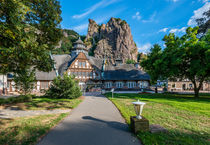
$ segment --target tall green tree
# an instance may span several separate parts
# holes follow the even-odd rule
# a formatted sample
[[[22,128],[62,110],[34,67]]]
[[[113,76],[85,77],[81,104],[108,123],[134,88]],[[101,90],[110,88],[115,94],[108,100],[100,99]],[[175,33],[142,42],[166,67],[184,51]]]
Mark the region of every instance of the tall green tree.
[[[34,82],[36,81],[34,76],[35,74],[35,70],[31,69],[24,69],[26,70],[21,70],[21,72],[17,73],[19,74],[14,76],[14,81],[16,85],[17,88],[19,89],[20,93],[26,95],[31,92],[31,91],[34,87]]]
[[[186,34],[180,37],[176,36],[172,33],[166,35],[163,39],[165,42],[166,48],[162,50],[160,48],[152,49],[147,59],[146,59],[141,63],[143,68],[150,74],[153,79],[161,78],[166,79],[166,78],[175,80],[176,79],[187,79],[191,81],[194,85],[194,89],[195,97],[199,97],[199,91],[201,88],[204,81],[208,81],[210,76],[210,30],[200,39],[197,38],[198,31],[198,27],[193,28],[189,27],[186,31]]]
[[[147,73],[149,73],[151,77],[151,83],[153,84],[157,83],[155,82],[162,77],[162,73],[161,69],[162,70],[160,66],[161,64],[161,58],[162,52],[161,48],[158,44],[154,44],[152,48],[150,49],[150,53],[145,57],[144,57],[141,62],[140,60],[140,64],[146,71],[147,69]],[[156,85],[155,92],[156,94],[157,92],[157,87]]]
[[[199,34],[204,35],[210,28],[210,9],[208,10],[204,12],[203,11],[202,17],[195,20],[196,21],[198,26],[199,26],[198,33]]]
[[[54,49],[55,44],[56,46],[60,40],[62,35],[60,27],[61,18],[60,13],[61,15],[60,5],[58,0],[2,0],[0,4],[0,72],[7,70],[7,72],[12,72],[16,77],[21,76],[22,71],[30,71],[28,68],[33,66],[33,70],[51,71],[53,62],[48,54]]]
[[[150,53],[146,56],[148,57],[143,58],[143,59],[140,63],[140,64],[147,72],[148,73],[149,73],[151,77],[151,81],[154,82],[159,79],[162,74],[160,64],[161,64],[161,60],[162,52],[161,48],[158,44],[154,44],[152,48],[150,49]]]

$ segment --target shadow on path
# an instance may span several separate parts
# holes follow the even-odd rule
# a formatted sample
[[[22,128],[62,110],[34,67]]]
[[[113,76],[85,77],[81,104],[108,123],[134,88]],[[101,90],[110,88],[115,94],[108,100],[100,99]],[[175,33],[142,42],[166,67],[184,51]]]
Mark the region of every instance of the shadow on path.
[[[120,130],[127,132],[129,132],[129,129],[127,124],[119,122],[113,121],[106,121],[96,118],[89,116],[83,116],[82,118],[85,120],[90,120],[95,121],[106,124],[107,125],[112,128]]]

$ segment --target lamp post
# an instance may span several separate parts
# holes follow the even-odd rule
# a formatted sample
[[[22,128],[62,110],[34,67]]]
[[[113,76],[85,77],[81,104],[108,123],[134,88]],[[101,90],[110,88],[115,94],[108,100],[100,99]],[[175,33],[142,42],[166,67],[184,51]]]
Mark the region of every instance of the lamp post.
[[[143,110],[143,106],[147,103],[141,102],[139,100],[135,102],[132,102],[134,106],[137,117],[136,115],[137,120],[138,119],[142,119],[142,116],[141,115]]]
[[[114,88],[111,89],[112,94],[112,98],[113,98]]]
[[[143,109],[143,108],[146,103],[142,102],[141,103],[138,99],[138,101],[134,102],[131,103],[135,106],[134,107],[136,114],[136,116],[131,116],[130,119],[131,125],[131,129],[134,133],[138,133],[140,131],[149,131],[149,119],[148,121],[145,117],[141,116]]]

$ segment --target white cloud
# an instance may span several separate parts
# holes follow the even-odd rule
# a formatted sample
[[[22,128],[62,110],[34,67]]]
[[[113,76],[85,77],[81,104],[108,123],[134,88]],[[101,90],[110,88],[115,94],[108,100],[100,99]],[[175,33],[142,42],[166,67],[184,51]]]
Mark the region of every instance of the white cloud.
[[[88,23],[84,23],[86,24],[83,24],[73,27],[73,31],[74,30],[78,32],[80,32],[88,28]]]
[[[181,33],[179,32],[184,33],[186,29],[186,27],[183,27],[179,29],[175,28],[177,29],[172,29],[168,32],[173,33]]]
[[[168,28],[164,28],[158,31],[159,32],[167,32]]]
[[[125,8],[121,8],[115,11],[110,12],[112,13],[108,13],[104,16],[97,17],[95,20],[96,23],[99,24],[104,22],[108,20],[109,18],[110,20],[110,17],[116,16],[116,15],[125,10]],[[73,27],[72,29],[78,32],[82,32],[88,28],[88,23],[84,23],[80,25],[78,25]]]
[[[179,0],[172,0],[173,2],[177,2]]]
[[[143,23],[152,22],[153,22],[156,15],[156,12],[154,12],[150,17],[148,20],[142,20]]]
[[[151,43],[147,43],[143,45],[140,45],[139,49],[138,47],[138,51],[144,53],[148,53],[150,49],[152,46],[152,44]]]
[[[120,1],[118,0],[101,0],[101,1],[95,4],[86,10],[87,11],[83,13],[78,15],[74,15],[73,18],[75,19],[79,19],[84,17],[90,14],[99,8],[108,6],[114,3]]]
[[[195,20],[202,17],[204,12],[205,12],[210,9],[210,2],[206,2],[202,7],[198,9],[193,12],[194,14],[189,20],[187,24],[189,25],[187,26],[196,26],[197,24]]]
[[[131,17],[134,19],[140,20],[141,19],[140,12],[136,12],[136,14]]]

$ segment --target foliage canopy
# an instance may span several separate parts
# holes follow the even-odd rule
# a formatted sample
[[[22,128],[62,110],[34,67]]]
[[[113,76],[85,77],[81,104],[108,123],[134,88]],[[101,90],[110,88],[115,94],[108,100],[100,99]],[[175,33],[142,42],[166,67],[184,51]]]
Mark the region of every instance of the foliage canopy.
[[[200,39],[197,38],[198,31],[198,27],[193,28],[189,27],[186,31],[186,34],[180,37],[176,36],[173,32],[167,35],[162,39],[165,41],[166,48],[162,50],[160,46],[154,45],[151,49],[146,59],[141,62],[142,67],[150,74],[153,80],[162,79],[176,80],[179,79],[181,80],[186,79],[190,80],[194,86],[195,97],[198,97],[200,88],[202,87],[203,82],[209,80],[210,74],[210,46],[210,30]]]

